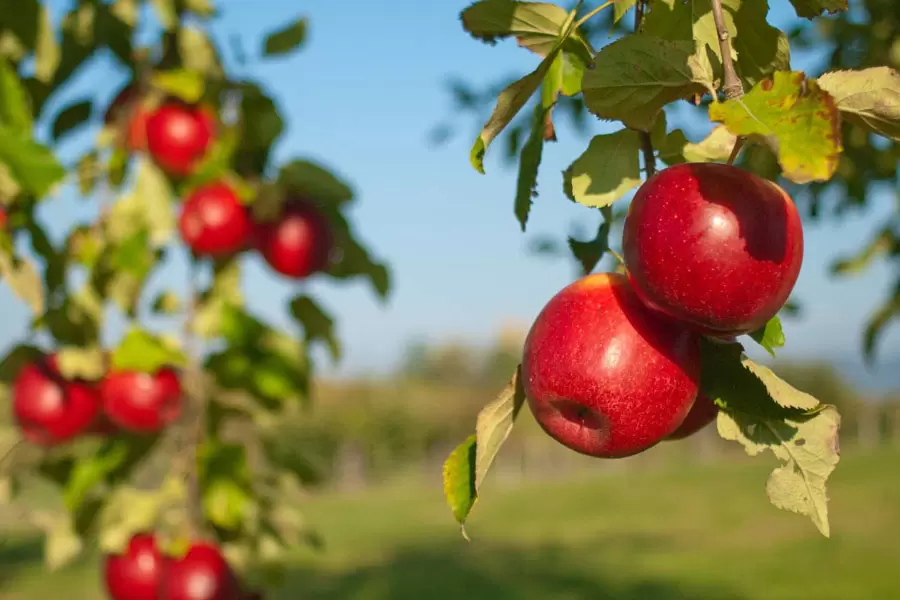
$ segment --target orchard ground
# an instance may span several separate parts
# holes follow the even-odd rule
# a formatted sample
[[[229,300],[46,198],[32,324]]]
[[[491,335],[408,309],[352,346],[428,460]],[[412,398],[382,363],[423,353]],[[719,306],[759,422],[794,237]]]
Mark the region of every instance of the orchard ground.
[[[592,597],[613,600],[865,600],[900,597],[896,560],[900,550],[900,478],[895,476],[900,449],[896,446],[868,452],[849,445],[831,484],[832,539],[824,539],[808,521],[770,506],[760,485],[774,461],[737,457],[722,462],[685,464],[674,456],[653,468],[598,474],[590,469],[560,480],[510,485],[502,480],[490,481],[491,492],[475,507],[468,529],[472,543],[463,541],[450,520],[439,485],[403,479],[360,493],[330,493],[309,497],[305,513],[327,539],[324,554],[300,553],[285,587],[271,597],[278,599],[355,600],[573,600]],[[101,600],[96,561],[90,557],[68,569],[48,575],[42,567],[40,541],[25,531],[7,532],[0,556],[0,599],[35,600],[65,596],[67,600]],[[663,445],[650,452],[662,455],[675,446]]]

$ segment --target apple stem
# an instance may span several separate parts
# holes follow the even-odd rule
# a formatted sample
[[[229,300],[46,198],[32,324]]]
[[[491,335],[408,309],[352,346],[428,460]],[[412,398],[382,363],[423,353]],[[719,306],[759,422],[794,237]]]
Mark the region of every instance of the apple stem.
[[[624,266],[625,263],[623,258],[621,254],[614,249],[610,248],[609,247],[608,251],[619,263],[620,264]]]
[[[655,153],[650,133],[645,131],[638,131],[645,165],[645,170],[648,178],[652,176],[656,173],[656,160]],[[635,4],[635,19],[634,30],[636,34],[641,31],[645,7],[645,0],[638,0]]]
[[[732,56],[732,49],[730,41],[730,35],[725,23],[722,0],[711,0],[711,6],[719,43],[724,76],[723,83],[723,91],[726,99],[733,99],[740,98],[744,93],[742,82],[738,76],[735,67]]]
[[[733,165],[737,158],[746,140],[742,137],[737,137],[735,144],[727,162],[728,165]]]

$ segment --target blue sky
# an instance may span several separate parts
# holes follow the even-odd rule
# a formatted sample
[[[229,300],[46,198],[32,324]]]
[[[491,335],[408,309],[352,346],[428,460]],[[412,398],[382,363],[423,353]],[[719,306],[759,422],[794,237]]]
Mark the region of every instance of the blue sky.
[[[505,74],[523,74],[535,66],[535,57],[510,42],[491,47],[474,41],[461,28],[457,15],[469,2],[455,0],[427,3],[407,0],[345,2],[306,0],[299,11],[311,18],[310,36],[305,50],[281,61],[253,62],[238,72],[260,78],[275,95],[290,127],[277,148],[277,158],[309,157],[328,165],[351,182],[359,197],[352,216],[363,239],[393,266],[395,287],[389,302],[383,306],[364,283],[338,285],[318,279],[306,285],[338,319],[346,351],[342,365],[325,369],[333,375],[383,372],[396,364],[410,338],[460,338],[487,343],[506,321],[527,326],[548,299],[574,277],[571,261],[539,259],[526,251],[527,242],[511,212],[516,173],[498,160],[499,148],[489,153],[485,176],[474,172],[467,159],[475,127],[463,121],[463,134],[437,150],[428,144],[427,132],[450,113],[451,105],[443,83],[448,75],[460,75],[475,83],[488,83]],[[873,199],[868,213],[806,228],[807,254],[795,295],[804,305],[803,318],[785,322],[788,345],[784,355],[850,361],[859,354],[859,336],[866,317],[887,292],[895,274],[888,265],[877,265],[853,281],[832,281],[826,267],[838,255],[853,251],[895,207],[896,195],[888,191]],[[540,194],[529,223],[529,235],[541,233],[562,237],[575,219],[585,219],[588,210],[571,204],[561,192],[561,172],[586,146],[589,138],[561,127],[559,143],[547,147],[539,181]],[[229,35],[239,33],[251,57],[257,54],[264,33],[298,14],[298,3],[281,0],[228,0],[212,29],[223,47]],[[288,325],[284,302],[300,288],[272,277],[255,257],[248,258],[246,287],[251,308],[273,322]],[[82,74],[70,92],[53,103],[59,107],[87,92],[107,101],[124,82],[124,73],[104,61]],[[89,219],[95,208],[65,191],[42,214],[54,232],[63,232],[73,220]],[[28,313],[7,290],[0,291],[0,307],[5,313],[0,339],[10,344],[23,336]],[[154,280],[177,289],[186,277],[183,258],[175,258]],[[885,360],[900,358],[900,326],[885,333],[880,352]],[[774,0],[773,18],[777,25],[795,18],[786,0]],[[62,149],[67,158],[86,136],[79,136]],[[801,57],[793,62],[795,69],[809,63]],[[593,133],[612,130],[597,123]],[[882,370],[881,379],[900,380]],[[113,327],[111,339],[122,332]]]

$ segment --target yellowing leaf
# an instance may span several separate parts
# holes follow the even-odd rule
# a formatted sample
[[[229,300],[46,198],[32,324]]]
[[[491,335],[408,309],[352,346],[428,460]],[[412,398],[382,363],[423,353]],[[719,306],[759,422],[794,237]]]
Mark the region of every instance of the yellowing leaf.
[[[59,515],[43,514],[35,515],[36,524],[45,531],[44,562],[48,570],[52,572],[72,562],[82,551],[84,547],[82,539],[76,533],[69,515],[65,514]]]
[[[839,113],[832,97],[821,89],[815,80],[807,80],[801,72],[776,72],[773,78],[759,83],[743,97],[714,103],[709,108],[710,119],[724,124],[732,134],[749,137],[753,141],[768,145],[777,155],[779,163],[785,176],[796,183],[808,183],[814,181],[827,181],[834,175],[842,149]]]
[[[594,136],[585,152],[572,163],[564,173],[564,186],[569,197],[581,204],[592,207],[601,207],[609,205],[641,183],[639,159],[640,141],[638,134],[630,130],[622,130],[615,133]]]
[[[4,251],[0,250],[0,276],[5,284],[21,299],[26,303],[35,315],[43,314],[45,308],[44,297],[44,282],[31,261],[17,257]]]
[[[57,350],[57,361],[61,375],[67,379],[81,379],[89,381],[97,381],[103,377],[106,371],[104,351],[98,347],[75,347],[67,346]]]
[[[585,72],[582,85],[585,103],[589,110],[602,119],[621,120],[628,127],[645,131],[651,131],[657,115],[664,106],[676,100],[707,92],[714,93],[712,68],[704,47],[699,50],[694,42],[670,41],[642,34],[626,36],[602,48],[594,58],[594,68]]]
[[[861,70],[845,70],[826,73],[817,79],[819,86],[832,96],[838,108],[847,120],[896,141],[900,141],[900,72],[889,67],[877,67]]]
[[[827,507],[826,481],[839,461],[838,434],[841,418],[834,407],[820,404],[814,397],[793,387],[779,378],[769,369],[747,358],[740,344],[703,342],[703,368],[701,389],[722,407],[718,420],[718,432],[723,439],[739,442],[751,457],[769,449],[784,464],[770,474],[767,491],[771,502],[777,507],[808,516],[824,536],[830,535]]]

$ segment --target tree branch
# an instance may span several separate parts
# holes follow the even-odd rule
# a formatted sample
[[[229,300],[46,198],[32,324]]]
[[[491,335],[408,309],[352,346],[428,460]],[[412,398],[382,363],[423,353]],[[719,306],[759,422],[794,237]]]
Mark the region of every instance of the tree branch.
[[[729,33],[725,24],[723,9],[722,4],[722,0],[711,0],[712,11],[717,32],[722,60],[724,77],[723,82],[723,89],[726,99],[732,99],[741,97],[744,93],[743,86],[737,74],[732,57],[732,51]]]
[[[640,138],[646,173],[648,178],[656,173],[656,159],[651,137],[650,132],[640,131],[638,133]],[[641,30],[645,8],[645,0],[637,0],[635,7],[635,24],[634,29],[636,34]]]

